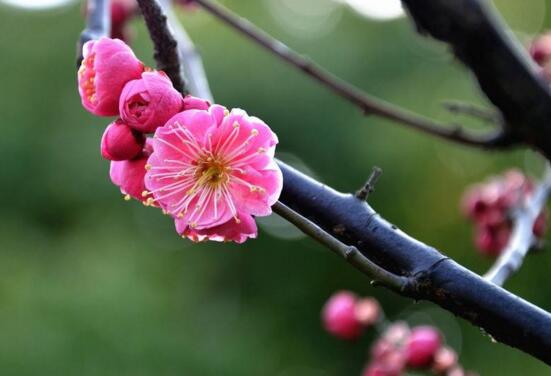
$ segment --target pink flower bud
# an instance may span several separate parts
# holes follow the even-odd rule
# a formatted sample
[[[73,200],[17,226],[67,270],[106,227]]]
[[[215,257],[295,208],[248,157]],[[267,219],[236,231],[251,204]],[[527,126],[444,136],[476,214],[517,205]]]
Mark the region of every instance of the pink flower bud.
[[[398,321],[389,326],[386,330],[382,338],[383,340],[387,341],[396,347],[400,347],[407,341],[411,334],[409,327],[406,323],[402,321]]]
[[[181,94],[174,88],[169,78],[164,72],[158,71],[144,72],[139,79],[128,82],[125,86],[120,97],[119,108],[121,118],[130,126],[136,130],[145,133],[151,133],[164,124],[182,109],[183,102]]]
[[[476,234],[475,243],[477,247],[481,252],[483,254],[487,256],[494,257],[499,256],[508,243],[511,233],[511,225],[507,222],[496,225],[484,225],[478,226]]]
[[[545,65],[551,56],[551,33],[547,33],[542,35],[541,35],[533,41],[531,45],[529,50],[530,54],[535,61],[541,66]]]
[[[144,180],[146,169],[147,160],[152,151],[149,141],[145,146],[141,153],[135,159],[120,161],[112,161],[110,169],[110,177],[113,183],[118,186],[126,199],[134,198],[149,205],[153,205],[153,198],[146,191]]]
[[[350,340],[358,338],[362,331],[362,325],[357,319],[355,313],[355,306],[358,298],[353,294],[347,291],[342,291],[334,294],[326,303],[322,311],[322,318],[324,326],[327,331],[335,336],[343,339]]]
[[[130,81],[139,78],[144,69],[143,65],[135,56],[130,48],[123,41],[116,39],[102,38],[96,41],[88,41],[83,48],[83,54],[84,58],[78,73],[78,84],[82,105],[93,114],[101,116],[116,116],[119,111],[119,98],[125,84]]]
[[[548,225],[548,210],[545,208],[538,216],[533,226],[533,232],[536,237],[541,238],[544,236],[547,231]]]
[[[372,298],[363,298],[356,303],[355,310],[356,319],[363,325],[367,327],[374,325],[378,321],[381,311],[380,306],[376,299]]]
[[[141,134],[134,131],[120,119],[119,119],[109,124],[104,133],[101,142],[101,154],[106,159],[114,161],[118,161],[132,159],[138,155],[141,152],[145,142],[145,137]]]
[[[436,352],[441,345],[441,337],[439,332],[435,328],[428,326],[420,326],[412,329],[411,335],[408,340],[406,347],[406,360],[408,365],[412,367],[427,367],[432,361]]]
[[[183,110],[190,110],[194,109],[199,110],[207,110],[210,108],[211,104],[210,102],[201,98],[196,97],[189,95],[188,95],[184,97],[183,102]]]
[[[458,358],[456,352],[452,349],[447,346],[442,347],[435,353],[433,363],[432,369],[435,373],[440,374],[444,373],[452,368],[457,365]]]

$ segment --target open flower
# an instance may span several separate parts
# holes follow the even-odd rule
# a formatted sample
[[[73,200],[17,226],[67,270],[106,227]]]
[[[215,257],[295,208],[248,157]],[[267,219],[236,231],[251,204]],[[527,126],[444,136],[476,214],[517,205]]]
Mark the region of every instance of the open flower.
[[[123,196],[124,194],[126,199],[134,198],[150,206],[152,199],[150,195],[144,194],[146,189],[144,183],[144,179],[146,172],[146,163],[152,151],[151,142],[148,138],[144,147],[140,154],[131,160],[113,161],[111,162],[110,171],[110,177],[113,183],[119,187]]]
[[[83,47],[83,59],[78,74],[78,86],[83,106],[93,114],[101,116],[113,116],[118,115],[119,99],[124,86],[129,81],[140,78],[144,68],[143,64],[137,59],[131,49],[121,40],[104,38],[87,42]]]
[[[273,158],[278,138],[264,122],[257,118],[248,116],[245,111],[236,109],[229,113],[224,107],[215,105],[207,110],[190,110],[179,113],[156,131],[153,143],[154,153],[149,157],[145,184],[155,203],[176,219],[177,230],[180,234],[193,240],[209,239],[219,241],[224,240],[242,242],[248,238],[256,236],[257,230],[252,216],[265,216],[271,214],[271,206],[278,200],[282,187],[282,173]]]
[[[154,132],[156,128],[163,125],[172,117],[182,110],[183,103],[183,99],[181,95],[173,86],[170,80],[164,72],[161,71],[143,72],[140,79],[130,81],[125,85],[120,98],[119,105],[119,110],[121,118],[130,126],[136,130],[145,133],[150,133]]]

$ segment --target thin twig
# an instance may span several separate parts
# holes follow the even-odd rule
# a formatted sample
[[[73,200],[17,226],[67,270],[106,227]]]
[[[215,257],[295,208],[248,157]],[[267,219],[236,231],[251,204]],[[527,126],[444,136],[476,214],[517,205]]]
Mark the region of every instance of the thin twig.
[[[294,225],[307,235],[316,240],[343,258],[359,270],[377,282],[397,292],[403,292],[408,284],[408,278],[391,273],[366,258],[356,247],[347,245],[343,243],[314,223],[280,202],[278,202],[272,207],[275,212]]]
[[[501,128],[487,134],[481,135],[468,132],[458,125],[443,125],[371,96],[352,85],[340,79],[291,49],[280,41],[270,36],[247,20],[236,15],[227,9],[209,0],[194,0],[195,3],[201,6],[207,11],[257,44],[263,47],[279,58],[303,72],[310,77],[316,80],[324,86],[361,109],[366,114],[372,114],[395,121],[409,127],[444,139],[463,144],[488,148],[493,147],[504,147],[510,145],[512,141],[507,133]]]
[[[213,102],[213,96],[209,86],[202,59],[193,42],[177,17],[173,9],[172,1],[168,0],[161,0],[160,3],[167,17],[169,25],[177,42],[181,65],[181,75],[186,78],[187,90],[193,95]]]
[[[479,119],[485,122],[493,124],[501,124],[503,121],[499,113],[483,108],[476,106],[472,104],[458,101],[444,101],[443,106],[450,112],[456,114],[462,114],[471,116]]]
[[[548,164],[546,169],[545,176],[535,189],[534,193],[530,196],[522,206],[515,211],[513,222],[513,230],[508,244],[500,256],[484,277],[495,284],[502,286],[511,275],[520,269],[527,254],[531,247],[537,244],[537,239],[533,233],[533,227],[536,220],[544,208],[551,193],[551,169]]]
[[[363,187],[356,193],[356,197],[361,200],[367,201],[369,195],[375,190],[375,186],[378,180],[382,174],[382,169],[376,166],[373,168],[371,173]]]
[[[96,40],[105,36],[109,36],[111,27],[110,22],[111,22],[110,7],[110,0],[88,0],[86,3],[86,26],[80,35],[77,45],[77,67],[79,67],[83,58],[83,53],[82,49],[85,43],[91,40]]]
[[[154,56],[159,70],[163,70],[171,79],[175,89],[185,94],[186,93],[184,80],[181,74],[180,56],[178,50],[178,43],[174,37],[162,8],[157,0],[137,0],[139,6],[141,10],[147,27],[155,48]]]

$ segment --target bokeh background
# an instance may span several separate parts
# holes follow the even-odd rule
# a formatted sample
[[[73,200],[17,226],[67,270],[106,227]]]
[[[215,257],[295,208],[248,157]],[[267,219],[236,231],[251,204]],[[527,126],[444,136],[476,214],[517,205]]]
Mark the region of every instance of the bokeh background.
[[[320,326],[319,312],[328,295],[342,288],[379,298],[389,318],[437,324],[458,352],[465,367],[487,375],[551,375],[550,368],[522,353],[493,342],[478,329],[427,303],[416,303],[370,285],[364,276],[275,217],[264,220],[259,239],[240,246],[225,244],[192,244],[177,237],[170,219],[135,202],[125,202],[108,178],[108,163],[99,156],[99,139],[109,119],[95,118],[82,109],[76,89],[75,42],[83,26],[80,4],[49,0],[2,0],[0,8],[0,190],[0,375],[203,376],[321,376],[360,375],[374,331],[355,343],[343,343],[327,335]],[[467,185],[514,166],[537,175],[543,166],[537,154],[524,150],[502,153],[488,153],[446,143],[373,117],[365,118],[356,109],[223,26],[198,9],[178,13],[202,53],[216,100],[230,107],[241,107],[267,121],[280,136],[280,157],[342,191],[353,191],[363,183],[373,164],[385,171],[371,202],[376,209],[407,232],[435,246],[473,271],[483,273],[492,262],[475,253],[470,227],[457,210],[461,195]],[[382,0],[366,1],[376,7],[361,14],[345,4],[328,0],[228,0],[223,3],[340,76],[371,93],[432,117],[452,119],[442,108],[442,100],[456,99],[485,104],[470,76],[441,45],[419,38],[408,18],[393,18]],[[523,42],[551,24],[551,0],[499,0],[494,3]],[[523,270],[506,285],[513,292],[546,309],[551,309],[549,278],[551,254],[545,252],[529,257]],[[142,24],[136,20],[133,47],[140,58],[152,65],[151,46]]]

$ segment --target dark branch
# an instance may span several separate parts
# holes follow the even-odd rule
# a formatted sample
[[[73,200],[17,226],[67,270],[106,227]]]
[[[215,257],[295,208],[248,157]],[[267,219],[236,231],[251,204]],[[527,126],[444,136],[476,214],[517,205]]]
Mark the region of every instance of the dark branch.
[[[193,95],[213,102],[213,98],[206,75],[203,64],[202,59],[193,42],[180,22],[173,9],[173,5],[171,0],[161,0],[161,5],[167,17],[169,26],[173,32],[174,38],[176,39],[181,63],[181,76],[186,78],[188,91]]]
[[[178,43],[170,31],[166,15],[157,0],[137,0],[142,13],[151,38],[153,42],[155,51],[154,54],[158,69],[164,71],[171,79],[175,88],[182,93],[186,93],[184,80],[181,74],[181,69],[180,58],[178,50]]]
[[[281,202],[317,224],[327,232],[331,232],[345,244],[354,246],[368,258],[386,270],[409,278],[411,282],[403,294],[418,299],[428,300],[484,329],[487,333],[497,340],[526,352],[551,365],[551,318],[550,314],[476,275],[443,255],[433,248],[413,239],[382,218],[366,203],[349,194],[342,194],[308,177],[280,162],[284,178],[284,185]],[[338,233],[332,232],[335,227],[339,229]]]
[[[83,53],[82,49],[84,44],[88,41],[98,39],[105,36],[109,36],[110,32],[110,0],[88,0],[86,3],[86,27],[82,32],[77,43],[77,67],[79,67],[83,58],[82,53]]]
[[[451,141],[462,144],[487,148],[507,147],[513,144],[514,140],[502,128],[485,135],[472,133],[456,125],[443,125],[366,94],[359,89],[333,75],[291,49],[280,41],[273,38],[247,20],[232,13],[227,9],[209,0],[193,0],[207,11],[237,31],[284,61],[298,69],[324,86],[361,109],[366,114],[373,114],[396,122],[422,132],[429,134]]]
[[[427,33],[440,40],[450,44],[456,56],[474,72],[483,91],[502,114],[508,131],[521,141],[542,151],[549,160],[551,157],[551,90],[548,82],[541,78],[535,65],[530,59],[522,45],[511,38],[512,33],[491,8],[491,2],[483,0],[402,0],[421,32]]]

